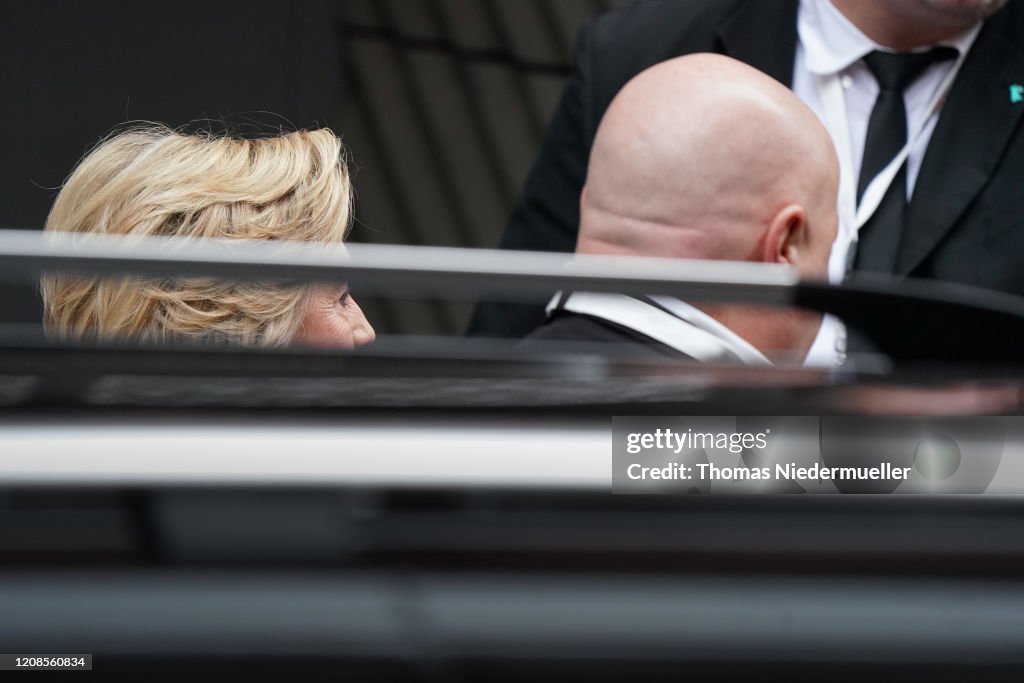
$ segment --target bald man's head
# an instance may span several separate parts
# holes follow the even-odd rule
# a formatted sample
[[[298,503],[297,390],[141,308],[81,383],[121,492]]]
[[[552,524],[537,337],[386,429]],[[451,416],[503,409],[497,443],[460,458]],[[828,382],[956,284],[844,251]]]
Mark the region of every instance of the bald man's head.
[[[838,162],[829,135],[813,113],[791,91],[757,70],[724,56],[703,54],[678,58],[657,65],[636,76],[618,93],[602,120],[592,148],[586,185],[582,195],[578,252],[777,263],[796,267],[804,278],[826,279],[830,249],[837,229]],[[728,306],[700,305],[707,312],[764,353],[807,351],[817,334],[821,315],[788,310],[770,310]]]
[[[807,276],[825,277],[829,250],[835,234],[838,163],[828,134],[812,112],[787,88],[755,69],[724,56],[705,54],[681,57],[656,65],[638,75],[621,90],[606,112],[594,141],[581,207],[579,252],[790,263]]]

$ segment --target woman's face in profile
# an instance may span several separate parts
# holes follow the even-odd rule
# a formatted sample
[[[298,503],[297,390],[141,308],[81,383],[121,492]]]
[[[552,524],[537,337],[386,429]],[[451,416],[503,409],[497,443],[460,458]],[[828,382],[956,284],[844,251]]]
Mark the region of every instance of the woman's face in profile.
[[[376,334],[358,305],[349,293],[347,285],[327,284],[317,284],[307,300],[301,324],[294,340],[295,344],[317,347],[352,349],[366,345],[374,341]]]

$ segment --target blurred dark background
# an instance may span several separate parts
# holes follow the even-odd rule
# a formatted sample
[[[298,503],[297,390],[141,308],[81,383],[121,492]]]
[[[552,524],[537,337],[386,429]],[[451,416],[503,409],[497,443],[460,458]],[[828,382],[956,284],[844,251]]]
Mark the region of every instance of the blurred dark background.
[[[177,126],[210,118],[212,127],[284,129],[330,125],[351,149],[356,171],[357,222],[350,239],[363,242],[482,247],[494,247],[568,71],[574,37],[583,19],[627,0],[306,0],[300,1],[238,0],[143,3],[121,0],[0,2],[0,86],[3,92],[0,227],[40,229],[63,179],[86,151],[118,124],[134,120],[154,120]],[[469,317],[469,302],[375,300],[359,299],[379,333],[459,334]],[[32,287],[1,287],[0,321],[37,322],[41,308]]]

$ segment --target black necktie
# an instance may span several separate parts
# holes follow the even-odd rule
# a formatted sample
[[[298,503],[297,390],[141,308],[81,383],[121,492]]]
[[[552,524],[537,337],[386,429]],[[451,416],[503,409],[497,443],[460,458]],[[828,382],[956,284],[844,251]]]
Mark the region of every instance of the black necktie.
[[[929,65],[958,57],[957,49],[949,47],[937,47],[925,53],[898,54],[874,51],[863,59],[879,83],[879,93],[870,117],[858,185],[857,199],[859,204],[868,185],[885,168],[907,143],[907,117],[904,100],[904,91]],[[888,188],[879,206],[865,225],[860,228],[854,266],[856,270],[890,273],[894,272],[903,228],[907,194],[905,163]]]

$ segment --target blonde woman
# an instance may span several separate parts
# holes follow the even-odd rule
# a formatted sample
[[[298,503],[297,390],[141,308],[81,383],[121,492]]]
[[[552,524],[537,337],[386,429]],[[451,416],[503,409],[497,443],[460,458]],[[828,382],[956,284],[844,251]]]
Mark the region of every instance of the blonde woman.
[[[302,131],[258,139],[242,139],[204,134],[183,134],[160,125],[147,125],[122,132],[103,141],[84,158],[67,179],[47,218],[47,231],[250,240],[294,240],[331,243],[342,243],[350,225],[351,191],[344,150],[339,139],[329,130]],[[289,285],[227,282],[210,279],[87,278],[49,275],[42,282],[46,329],[60,337],[162,341],[181,339],[214,340],[269,347],[293,344],[353,348],[373,342],[374,331],[344,285]]]

